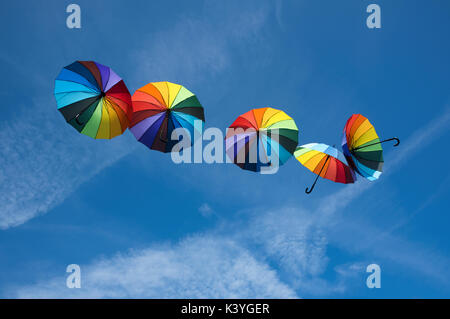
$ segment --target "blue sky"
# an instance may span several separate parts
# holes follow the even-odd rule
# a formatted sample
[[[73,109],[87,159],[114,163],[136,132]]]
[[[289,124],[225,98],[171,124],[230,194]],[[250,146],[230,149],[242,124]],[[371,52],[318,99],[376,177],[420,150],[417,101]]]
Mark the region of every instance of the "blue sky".
[[[82,11],[82,29],[73,31],[65,27],[67,1],[25,1],[2,4],[0,24],[3,48],[0,52],[2,115],[0,122],[0,297],[138,297],[161,298],[197,297],[348,298],[440,298],[450,296],[448,217],[450,175],[445,167],[450,119],[449,81],[450,67],[450,6],[446,1],[135,1],[78,1]],[[110,141],[93,140],[74,131],[58,113],[52,93],[54,81],[61,68],[75,60],[94,60],[111,67],[124,79],[131,93],[148,82],[165,81],[180,83],[196,93],[205,108],[206,127],[226,128],[237,116],[255,107],[276,106],[294,118],[300,130],[299,144],[314,142],[339,144],[343,127],[350,114],[361,113],[370,119],[381,137],[401,137],[400,148],[385,147],[385,172],[377,182],[358,181],[355,185],[339,185],[322,179],[309,197],[303,191],[316,177],[292,158],[274,175],[254,174],[229,164],[174,165],[169,155],[148,150],[128,132]],[[382,29],[370,31],[365,24],[367,5],[373,2],[381,5]],[[75,263],[82,267],[82,289],[69,289],[65,287],[66,266]],[[367,289],[365,267],[373,262],[381,265],[382,289]]]

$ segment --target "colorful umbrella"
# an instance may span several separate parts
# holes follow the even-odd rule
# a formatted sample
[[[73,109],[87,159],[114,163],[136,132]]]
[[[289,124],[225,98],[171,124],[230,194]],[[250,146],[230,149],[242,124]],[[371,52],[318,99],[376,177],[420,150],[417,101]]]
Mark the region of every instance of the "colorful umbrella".
[[[64,117],[66,121],[81,133],[89,136],[95,139],[110,139],[121,134],[127,129],[131,110],[131,96],[126,86],[121,78],[108,67],[92,61],[77,61],[63,68],[56,80],[54,92],[58,109]]]
[[[284,112],[273,108],[266,107],[252,110],[238,117],[227,131],[226,142],[226,151],[228,156],[237,165],[243,169],[257,172],[261,171],[261,167],[275,166],[284,164],[292,155],[298,143],[298,129],[293,119]]]
[[[335,148],[324,144],[312,143],[297,147],[294,153],[294,155],[301,164],[317,175],[317,176],[311,188],[306,188],[305,192],[308,194],[312,192],[319,176],[335,182],[347,184],[355,182],[356,177],[353,171],[346,163],[344,156]]]
[[[372,181],[378,179],[381,174],[384,161],[383,158],[383,150],[381,144],[382,143],[390,141],[396,141],[395,146],[399,146],[400,140],[396,137],[380,141],[375,129],[368,119],[360,114],[353,114],[348,120],[345,127],[342,142],[342,149],[349,165],[360,175]]]
[[[203,129],[204,115],[204,110],[196,96],[184,87],[180,85],[168,82],[154,82],[146,85],[137,90],[132,96],[133,114],[130,125],[130,129],[138,141],[142,143],[151,149],[160,151],[166,153],[172,151],[172,147],[179,141],[171,139],[172,131],[177,128],[184,128],[190,133],[191,141],[191,145],[193,145],[196,131],[201,134]],[[201,121],[200,125],[196,125],[195,121]]]

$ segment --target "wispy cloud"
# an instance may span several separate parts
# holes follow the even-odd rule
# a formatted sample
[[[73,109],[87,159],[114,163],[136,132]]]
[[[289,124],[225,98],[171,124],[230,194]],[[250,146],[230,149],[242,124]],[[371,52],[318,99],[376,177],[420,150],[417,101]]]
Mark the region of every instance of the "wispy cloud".
[[[360,271],[356,271],[354,266],[342,265],[335,267],[335,281],[328,281],[322,278],[329,261],[326,252],[327,241],[324,230],[317,222],[309,211],[292,208],[272,210],[260,210],[233,222],[226,222],[210,232],[196,235],[187,238],[174,245],[167,244],[129,252],[81,266],[82,274],[83,288],[70,290],[65,287],[65,280],[63,276],[58,276],[46,281],[41,281],[36,284],[5,292],[5,297],[34,298],[168,298],[296,298],[300,294],[325,295],[345,292],[349,281],[354,280]]]
[[[327,254],[328,241],[326,228],[319,221],[314,211],[309,209],[297,207],[284,207],[267,211],[257,210],[245,226],[238,230],[236,236],[246,245],[259,247],[260,253],[279,269],[280,274],[283,274],[282,278],[300,295],[326,295],[346,292],[349,281],[354,279],[358,273],[354,268],[341,265],[334,270],[335,280],[329,281],[321,278],[329,265],[329,258]]]
[[[213,215],[215,213],[211,206],[207,203],[203,203],[199,208],[198,210],[203,217],[209,217]]]
[[[263,246],[266,254],[274,260],[289,273],[298,280],[318,275],[324,271],[328,260],[326,253],[327,240],[321,228],[316,224],[309,211],[301,208],[278,208],[263,213],[254,214],[249,222],[249,232],[244,234],[249,234],[254,242]]]
[[[27,298],[132,298],[140,297],[145,298],[296,298],[296,293],[285,284],[280,281],[275,271],[266,264],[254,258],[251,253],[232,240],[207,236],[196,236],[184,240],[175,245],[167,245],[118,255],[113,258],[101,260],[87,266],[81,266],[82,276],[82,289],[68,289],[65,285],[65,277],[59,277],[33,286],[23,287],[14,293],[14,297]]]
[[[399,151],[392,160],[385,164],[387,165],[386,170],[388,171],[393,168],[402,163],[405,159],[409,157],[413,154],[421,150],[425,146],[433,142],[435,139],[444,134],[450,129],[450,106],[447,106],[441,114],[439,115],[428,124],[414,132],[412,136],[404,144],[399,147]]]
[[[147,35],[148,41],[143,41],[145,47],[139,48],[133,52],[134,60],[139,62],[140,66],[136,71],[136,78],[140,78],[142,82],[166,80],[176,82],[192,84],[207,80],[223,71],[232,64],[233,49],[244,43],[248,46],[251,41],[259,37],[260,32],[267,20],[269,12],[269,7],[261,3],[257,6],[242,3],[234,9],[233,5],[225,6],[219,3],[206,3],[204,15],[194,16],[186,16],[176,22],[172,28]]]
[[[22,224],[33,217],[46,212],[62,202],[83,183],[96,175],[100,171],[113,164],[132,151],[137,143],[132,143],[130,135],[126,135],[111,141],[95,141],[66,126],[61,116],[51,107],[52,101],[37,101],[34,105],[30,105],[26,113],[17,115],[17,120],[1,125],[0,131],[0,229],[4,229]]]

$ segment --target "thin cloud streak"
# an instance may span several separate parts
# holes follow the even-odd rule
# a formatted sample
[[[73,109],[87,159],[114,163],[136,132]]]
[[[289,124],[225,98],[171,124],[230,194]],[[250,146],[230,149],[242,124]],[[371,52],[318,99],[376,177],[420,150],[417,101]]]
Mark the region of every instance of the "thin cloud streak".
[[[391,170],[400,164],[406,159],[423,148],[422,146],[427,145],[431,143],[437,138],[447,132],[450,128],[450,108],[448,105],[440,116],[438,116],[434,119],[427,125],[419,129],[409,138],[407,142],[401,145],[401,152],[400,149],[398,153],[391,162],[386,163],[386,169],[387,171]]]
[[[238,12],[222,13],[219,8],[209,8],[208,14],[191,18],[186,17],[175,24],[172,29],[160,31],[155,34],[147,34],[149,41],[142,41],[149,44],[144,47],[139,48],[132,53],[133,61],[140,61],[140,67],[136,71],[135,78],[140,79],[140,85],[148,84],[146,79],[152,79],[151,82],[162,81],[168,81],[180,83],[187,83],[191,85],[200,83],[224,71],[232,64],[233,47],[238,46],[244,43],[248,44],[249,39],[258,38],[262,28],[266,24],[269,13],[267,6],[247,8],[241,6]],[[216,14],[220,13],[220,19],[204,18]]]
[[[49,110],[50,102],[40,101],[29,107],[26,114],[17,115],[20,121],[12,121],[0,127],[0,203],[0,230],[21,225],[30,219],[47,212],[70,196],[80,185],[92,178],[101,171],[115,163],[135,149],[135,143],[130,143],[131,138],[129,134],[108,142],[102,141],[95,141],[66,126],[60,115],[53,109]]]

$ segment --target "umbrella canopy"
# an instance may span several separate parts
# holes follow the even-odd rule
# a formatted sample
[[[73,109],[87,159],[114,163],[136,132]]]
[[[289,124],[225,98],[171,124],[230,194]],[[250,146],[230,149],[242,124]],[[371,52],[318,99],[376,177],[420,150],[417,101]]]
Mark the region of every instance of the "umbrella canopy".
[[[160,151],[165,153],[171,152],[173,147],[179,140],[171,140],[172,131],[177,128],[184,128],[190,133],[191,139],[191,145],[194,143],[195,131],[201,134],[203,129],[204,115],[204,109],[195,95],[183,86],[168,82],[154,82],[146,85],[135,92],[132,97],[133,115],[130,125],[130,129],[138,141],[142,143],[151,149]],[[200,121],[201,125],[195,125],[195,121]]]
[[[347,184],[355,182],[356,178],[355,174],[352,169],[348,166],[343,154],[335,148],[325,144],[315,143],[312,143],[303,145],[296,148],[294,155],[299,162],[311,171],[317,175],[316,179],[311,189],[306,188],[306,192],[309,193],[313,190],[319,176],[330,180],[334,182]]]
[[[228,129],[226,139],[226,151],[228,156],[237,165],[243,169],[258,172],[264,167],[284,164],[292,155],[298,143],[298,129],[293,119],[284,112],[277,109],[267,107],[252,110],[238,117]]]
[[[124,82],[113,70],[108,67],[92,61],[77,61],[63,68],[56,80],[54,92],[58,109],[64,117],[66,121],[81,133],[96,139],[110,139],[121,134],[127,129],[131,112],[131,96]]]
[[[395,140],[397,144],[393,145],[397,147],[400,142],[398,138],[393,138],[381,141],[376,132],[374,127],[367,118],[360,114],[353,114],[348,120],[345,126],[342,142],[342,148],[345,156],[350,166],[360,175],[372,181],[378,179],[381,175],[384,162],[383,155],[383,150],[381,144],[385,142]]]

